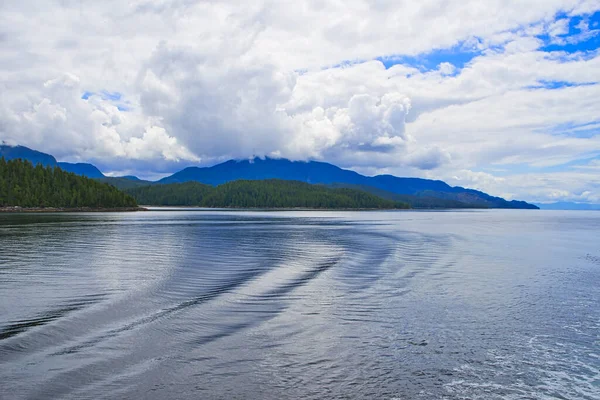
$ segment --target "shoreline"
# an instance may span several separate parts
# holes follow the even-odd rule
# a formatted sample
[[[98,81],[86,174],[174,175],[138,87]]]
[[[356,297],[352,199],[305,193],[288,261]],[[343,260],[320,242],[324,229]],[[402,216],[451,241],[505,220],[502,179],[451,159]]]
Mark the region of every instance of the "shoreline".
[[[374,211],[404,210],[404,211],[415,210],[408,208],[316,208],[294,207],[211,207],[189,206],[166,206],[145,205],[140,206],[146,208],[150,211],[184,211],[188,210],[211,211]]]
[[[26,207],[10,206],[8,207],[0,207],[0,213],[46,213],[69,212],[129,212],[148,211],[148,209],[143,207],[126,207],[118,208],[84,207],[69,208],[53,207]]]
[[[488,210],[485,208],[310,208],[298,207],[280,208],[258,207],[236,208],[238,207],[209,207],[187,206],[165,206],[143,205],[138,207],[108,208],[81,207],[71,208],[49,207],[22,207],[16,206],[0,207],[0,214],[5,213],[90,213],[117,212],[168,211],[190,211],[194,210],[201,211],[450,211],[473,210]]]

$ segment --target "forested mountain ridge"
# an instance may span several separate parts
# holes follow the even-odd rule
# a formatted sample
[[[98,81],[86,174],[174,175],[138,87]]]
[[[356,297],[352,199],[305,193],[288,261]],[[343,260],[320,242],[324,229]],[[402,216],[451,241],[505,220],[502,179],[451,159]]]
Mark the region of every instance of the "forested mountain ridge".
[[[135,199],[112,186],[64,171],[60,168],[39,164],[35,166],[29,161],[18,159],[7,161],[0,156],[0,207],[18,206],[25,208],[43,208],[47,207],[58,208],[130,208],[138,207]]]
[[[347,170],[325,162],[313,161],[293,161],[285,159],[263,158],[255,158],[248,160],[231,160],[209,167],[189,167],[164,178],[157,182],[143,181],[133,177],[114,177],[106,176],[92,164],[57,163],[55,158],[50,155],[29,149],[23,146],[11,146],[0,144],[0,155],[5,154],[7,159],[14,158],[28,159],[34,164],[39,162],[45,165],[54,165],[75,173],[108,183],[122,190],[154,184],[179,183],[194,181],[214,186],[238,180],[260,180],[275,179],[354,188],[366,191],[379,196],[386,193],[383,197],[394,200],[407,201],[415,208],[496,208],[537,209],[537,206],[523,201],[507,200],[472,189],[449,185],[443,181],[418,178],[400,177],[389,175],[365,176],[351,170]]]
[[[325,162],[313,161],[292,161],[287,159],[261,158],[256,158],[249,160],[232,160],[209,167],[189,167],[162,179],[157,183],[170,183],[195,181],[211,185],[217,185],[236,180],[259,180],[272,179],[291,180],[324,185],[338,184],[362,186],[378,189],[391,193],[431,198],[437,198],[469,205],[476,208],[514,208],[537,209],[537,206],[521,201],[508,201],[502,198],[489,195],[481,191],[455,186],[451,186],[440,180],[434,180],[419,178],[398,177],[389,175],[365,176],[351,170],[347,170]],[[436,204],[443,204],[442,200]]]
[[[97,181],[109,184],[121,190],[131,189],[132,188],[151,185],[155,183],[154,182],[137,179],[133,179],[129,177],[105,177],[103,178],[95,178]]]
[[[487,206],[481,205],[471,204],[455,200],[446,199],[421,195],[417,195],[399,194],[372,187],[363,185],[357,185],[337,183],[326,185],[326,186],[332,188],[348,188],[363,191],[388,200],[397,201],[407,203],[414,209],[452,209],[475,208],[488,208]]]
[[[139,186],[130,186],[120,189],[135,198],[139,204],[158,206],[202,206],[204,197],[214,189],[214,187],[197,182],[191,181],[190,182],[169,184],[162,184]]]
[[[58,162],[55,157],[49,154],[37,151],[24,146],[13,146],[0,142],[0,157],[4,157],[6,161],[17,159],[27,160],[34,165],[41,164],[44,166],[58,167],[65,171],[90,178],[96,179],[106,183],[110,183],[120,189],[120,184],[127,186],[127,181],[137,181],[150,184],[152,182],[142,181],[134,176],[113,177],[105,176],[95,165],[88,163],[80,163]]]
[[[335,189],[319,185],[313,185],[303,182],[272,179],[274,180],[241,180],[226,183],[215,187],[195,182],[155,185],[127,189],[126,192],[132,195],[140,204],[151,205],[184,206],[195,206],[221,208],[294,208],[329,209],[400,209],[411,208],[406,203],[384,199],[363,191],[345,188]]]

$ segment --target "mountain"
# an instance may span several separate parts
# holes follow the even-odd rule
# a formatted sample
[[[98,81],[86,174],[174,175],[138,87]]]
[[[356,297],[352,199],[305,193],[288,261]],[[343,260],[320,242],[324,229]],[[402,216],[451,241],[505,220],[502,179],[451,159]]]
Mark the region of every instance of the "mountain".
[[[154,184],[165,184],[195,181],[214,186],[237,180],[260,180],[275,179],[327,185],[337,184],[341,187],[363,190],[389,200],[406,202],[417,208],[498,208],[537,209],[538,206],[521,201],[509,201],[476,190],[450,186],[442,181],[417,178],[405,178],[389,175],[365,176],[353,171],[342,169],[329,163],[312,161],[307,162],[268,158],[258,158],[240,161],[232,160],[210,167],[188,167],[157,182],[144,181],[132,176],[120,177],[106,177],[93,164],[57,162],[53,156],[33,150],[23,146],[10,146],[3,144],[0,148],[0,155],[7,159],[22,158],[35,164],[39,163],[46,166],[59,166],[61,169],[108,183],[122,190]],[[376,191],[382,191],[388,194],[382,196]]]
[[[16,159],[26,160],[34,165],[41,164],[44,166],[58,167],[65,171],[74,173],[74,174],[98,180],[104,183],[108,183],[122,190],[128,188],[142,186],[152,184],[153,182],[141,180],[135,176],[113,177],[106,177],[94,164],[84,163],[79,163],[59,162],[51,155],[28,148],[24,146],[11,146],[4,144],[0,144],[0,158],[4,157],[6,161]]]
[[[6,161],[17,159],[27,160],[34,165],[41,164],[45,166],[59,167],[65,171],[70,172],[90,178],[103,178],[104,176],[100,170],[92,164],[86,163],[79,163],[57,162],[54,156],[28,148],[24,146],[10,146],[3,143],[0,147],[0,158],[4,157]]]
[[[137,204],[133,198],[114,187],[91,179],[73,174],[51,166],[33,165],[30,161],[19,159],[6,160],[0,157],[0,207],[34,207],[79,208],[83,207],[100,208],[136,208]]]
[[[332,188],[347,188],[364,191],[385,199],[394,201],[403,202],[409,204],[412,209],[438,209],[461,208],[488,208],[483,206],[478,207],[471,204],[458,201],[426,196],[409,195],[392,193],[384,190],[368,186],[337,183],[326,185]]]
[[[41,164],[44,166],[52,166],[54,167],[58,165],[57,160],[52,156],[48,154],[33,150],[24,146],[12,146],[4,144],[0,144],[0,158],[5,157],[3,158],[7,161],[15,159],[21,159],[26,160],[30,162],[34,165]]]
[[[328,209],[404,209],[410,206],[405,203],[384,199],[366,192],[347,188],[329,188],[322,185],[314,185],[297,181],[269,179],[271,180],[238,180],[222,184],[216,187],[192,181],[184,183],[160,184],[130,189],[126,191],[135,198],[138,203],[150,205],[193,206],[228,208],[305,208]]]
[[[292,180],[316,184],[345,184],[366,186],[397,194],[410,195],[422,197],[437,198],[465,203],[475,207],[498,208],[537,209],[537,206],[521,201],[510,201],[475,190],[458,187],[452,187],[442,181],[417,178],[401,178],[390,175],[380,175],[372,177],[364,176],[353,171],[343,169],[328,163],[312,161],[307,162],[299,161],[292,161],[285,159],[255,158],[250,160],[237,161],[232,160],[210,167],[189,167],[159,181],[160,184],[196,181],[213,186],[236,180],[260,180],[269,179]]]
[[[104,177],[102,178],[97,178],[98,181],[112,185],[121,190],[129,189],[139,187],[153,185],[154,182],[137,179],[138,180],[131,179],[128,177]]]
[[[87,163],[77,163],[59,162],[58,166],[65,171],[74,173],[78,175],[85,176],[89,178],[104,178],[105,176],[98,168],[91,164]]]
[[[545,210],[600,210],[600,204],[579,203],[573,202],[556,202],[554,203],[540,203],[536,204],[540,209]]]

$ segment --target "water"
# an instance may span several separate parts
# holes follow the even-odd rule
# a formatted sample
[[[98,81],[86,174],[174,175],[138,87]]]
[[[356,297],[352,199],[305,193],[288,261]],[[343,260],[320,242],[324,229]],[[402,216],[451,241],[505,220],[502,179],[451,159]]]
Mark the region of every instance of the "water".
[[[175,399],[600,399],[600,212],[514,211],[414,212],[264,212],[188,211],[94,214],[0,215],[0,399],[114,399],[118,398]]]

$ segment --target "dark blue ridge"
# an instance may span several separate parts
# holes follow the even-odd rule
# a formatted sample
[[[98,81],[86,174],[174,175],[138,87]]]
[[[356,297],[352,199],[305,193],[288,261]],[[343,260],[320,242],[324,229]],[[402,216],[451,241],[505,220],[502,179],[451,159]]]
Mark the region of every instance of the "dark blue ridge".
[[[18,159],[26,160],[35,165],[40,164],[44,166],[58,167],[65,171],[70,172],[90,178],[105,178],[104,174],[94,165],[87,163],[79,163],[57,162],[54,156],[28,148],[24,146],[11,146],[3,144],[0,144],[0,158],[3,157],[7,160]]]
[[[141,181],[141,179],[136,176],[131,175],[127,175],[125,176],[117,177],[120,178],[135,181]]]
[[[35,165],[40,164],[44,166],[49,166],[56,167],[58,164],[56,159],[51,155],[44,153],[22,146],[12,146],[0,144],[0,158],[3,157],[7,160],[18,159],[23,159],[28,161]]]
[[[59,162],[58,166],[65,171],[75,173],[75,174],[85,176],[89,178],[104,178],[105,176],[97,167],[91,164],[87,163],[77,163]]]

